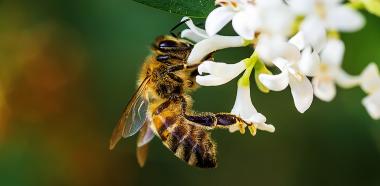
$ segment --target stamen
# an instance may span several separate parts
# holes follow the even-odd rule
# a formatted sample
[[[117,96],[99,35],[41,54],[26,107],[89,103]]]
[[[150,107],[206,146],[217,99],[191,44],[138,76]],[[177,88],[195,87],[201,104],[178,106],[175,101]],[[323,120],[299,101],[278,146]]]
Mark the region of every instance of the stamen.
[[[231,6],[235,9],[239,8],[238,7],[238,3],[235,1],[231,1]]]
[[[216,0],[215,3],[215,5],[226,6],[228,6],[229,2],[228,4],[228,1],[224,0]]]

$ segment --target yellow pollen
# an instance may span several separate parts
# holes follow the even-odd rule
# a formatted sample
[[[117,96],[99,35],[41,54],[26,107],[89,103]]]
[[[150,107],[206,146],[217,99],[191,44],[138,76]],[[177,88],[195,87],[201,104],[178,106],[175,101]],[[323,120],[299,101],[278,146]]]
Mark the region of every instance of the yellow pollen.
[[[323,73],[327,73],[329,70],[329,66],[327,64],[323,64],[323,62],[320,66],[320,71]]]
[[[303,76],[298,72],[297,71],[294,75],[296,79],[300,81],[303,80]]]
[[[224,0],[216,0],[215,3],[216,5],[227,6],[228,6],[229,2]]]
[[[235,1],[231,1],[231,6],[235,9],[239,8],[238,7],[238,3]]]

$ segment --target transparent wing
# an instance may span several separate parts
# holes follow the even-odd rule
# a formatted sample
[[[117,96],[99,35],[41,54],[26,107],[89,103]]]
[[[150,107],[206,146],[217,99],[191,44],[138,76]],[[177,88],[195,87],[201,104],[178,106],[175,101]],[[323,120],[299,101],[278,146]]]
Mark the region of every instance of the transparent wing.
[[[113,149],[121,138],[124,137],[124,138],[129,137],[137,133],[141,128],[145,122],[147,110],[149,102],[146,93],[147,85],[149,81],[149,77],[146,77],[140,85],[134,95],[129,102],[124,111],[117,125],[114,130],[110,140],[110,144],[109,149]]]
[[[125,125],[122,136],[125,138],[135,135],[142,127],[143,126],[146,119],[146,115],[148,107],[148,103],[147,99],[142,96],[140,96],[136,101],[130,113],[126,116],[126,120],[122,122],[125,122]]]
[[[147,144],[154,138],[154,134],[151,128],[150,127],[150,123],[147,119],[146,121],[146,125],[145,123],[146,127],[145,125],[140,131],[139,136],[137,143],[137,147],[141,147],[145,145],[146,144]]]
[[[154,135],[150,127],[150,121],[146,120],[144,125],[142,129],[140,130],[137,142],[137,148],[136,152],[138,164],[142,167],[144,166],[148,155],[148,143],[153,139]]]
[[[137,158],[138,163],[140,167],[143,167],[145,164],[148,154],[148,150],[149,148],[148,144],[143,145],[145,146],[139,147],[138,147],[136,152]]]

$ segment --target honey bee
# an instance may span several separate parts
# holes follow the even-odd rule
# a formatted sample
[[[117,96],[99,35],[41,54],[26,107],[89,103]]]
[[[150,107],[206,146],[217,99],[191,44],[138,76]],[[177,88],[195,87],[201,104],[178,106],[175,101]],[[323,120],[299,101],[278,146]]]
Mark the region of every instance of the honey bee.
[[[127,138],[139,132],[137,143],[137,159],[140,166],[144,166],[147,157],[148,147],[148,143],[156,136],[161,139],[164,145],[170,150],[180,159],[188,163],[189,165],[201,168],[213,168],[217,166],[216,151],[216,145],[210,136],[209,131],[216,128],[228,128],[233,126],[237,126],[242,130],[247,126],[253,126],[237,116],[227,113],[196,113],[192,111],[192,99],[188,94],[198,88],[195,78],[198,74],[197,68],[200,64],[188,65],[186,62],[194,44],[189,41],[172,36],[171,35],[157,37],[152,47],[152,54],[148,57],[143,65],[139,75],[138,88],[126,107],[118,123],[113,132],[110,142],[110,147],[111,151],[122,137]],[[204,59],[204,60],[211,59],[211,54]]]

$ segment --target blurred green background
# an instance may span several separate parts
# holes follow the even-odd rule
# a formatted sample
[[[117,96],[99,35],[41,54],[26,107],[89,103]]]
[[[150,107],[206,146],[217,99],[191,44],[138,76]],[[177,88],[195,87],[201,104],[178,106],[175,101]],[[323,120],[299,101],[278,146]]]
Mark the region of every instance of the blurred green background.
[[[108,150],[109,137],[122,110],[134,91],[137,72],[144,59],[149,53],[149,47],[156,36],[166,33],[180,20],[180,16],[153,9],[128,0],[88,1],[66,0],[2,0],[0,4],[0,185],[172,185],[380,185],[380,121],[372,121],[361,104],[361,99],[366,95],[358,88],[347,90],[339,90],[338,97],[331,103],[325,103],[315,99],[311,109],[304,114],[298,114],[288,91],[265,94],[258,92],[254,85],[252,95],[254,104],[276,127],[276,134],[261,132],[255,137],[248,135],[232,134],[222,130],[213,132],[213,136],[218,143],[219,168],[211,170],[203,170],[190,167],[180,161],[156,139],[152,143],[146,167],[139,169],[135,156],[136,137],[125,140],[113,151]],[[380,18],[365,14],[368,21],[364,30],[353,34],[344,34],[343,38],[347,45],[344,67],[349,73],[358,74],[371,60],[380,64]],[[236,90],[236,80],[224,86],[201,88],[194,95],[196,111],[229,111],[233,106]],[[249,50],[230,49],[217,54],[217,58],[231,63],[249,55]]]

